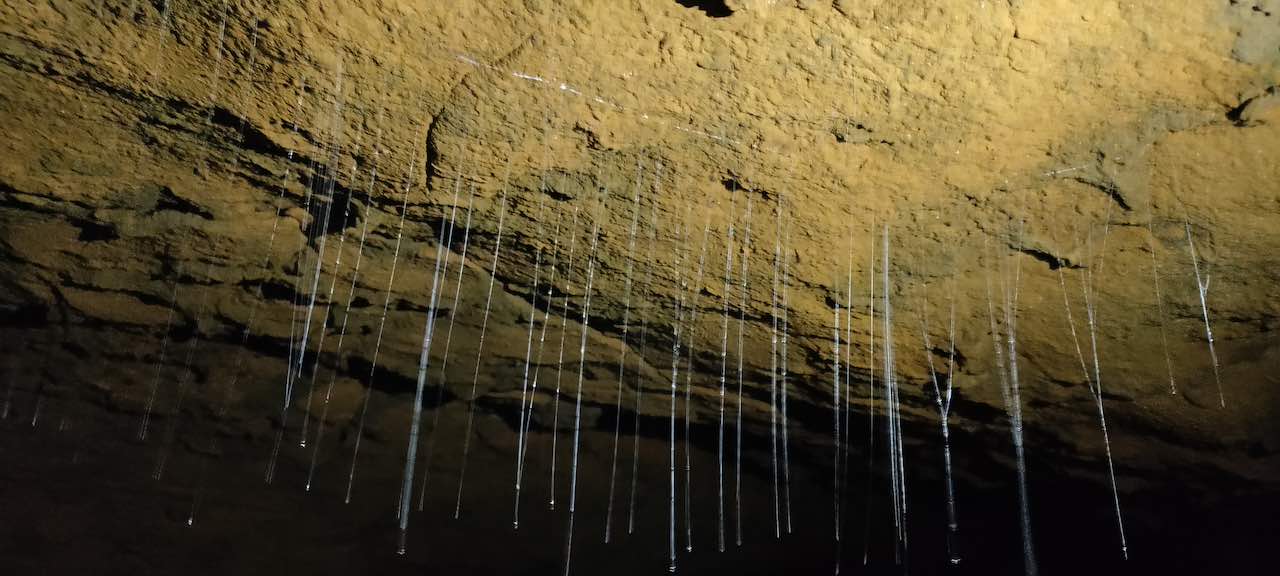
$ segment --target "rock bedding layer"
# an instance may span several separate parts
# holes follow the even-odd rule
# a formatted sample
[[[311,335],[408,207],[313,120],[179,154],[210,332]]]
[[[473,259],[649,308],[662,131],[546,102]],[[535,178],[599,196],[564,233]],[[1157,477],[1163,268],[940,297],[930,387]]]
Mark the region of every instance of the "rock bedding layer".
[[[157,388],[156,417],[169,420],[187,378],[192,388],[180,410],[201,424],[178,428],[181,449],[200,451],[209,429],[267,444],[274,435],[294,319],[315,293],[314,327],[289,426],[325,405],[327,377],[337,372],[326,418],[349,447],[364,390],[374,389],[366,433],[398,454],[407,425],[440,228],[457,212],[439,318],[455,323],[441,403],[463,415],[476,372],[485,452],[510,453],[528,346],[530,306],[546,309],[548,275],[556,276],[534,419],[541,434],[549,424],[561,322],[577,335],[590,228],[600,227],[583,396],[589,425],[611,428],[619,352],[628,345],[625,411],[636,386],[663,395],[683,273],[698,320],[685,328],[696,352],[692,418],[699,427],[716,423],[723,297],[745,321],[746,421],[755,433],[768,433],[772,281],[780,222],[790,265],[788,375],[791,441],[813,447],[830,441],[832,309],[853,306],[851,351],[855,411],[870,410],[872,365],[868,303],[878,236],[889,230],[895,352],[905,419],[931,444],[936,420],[920,324],[928,317],[936,363],[944,362],[948,304],[955,305],[957,368],[952,426],[1004,448],[1007,436],[987,316],[988,290],[1018,275],[1021,392],[1031,449],[1060,458],[1065,470],[1102,481],[1099,425],[1065,317],[1064,289],[1089,359],[1081,278],[1093,278],[1102,384],[1114,451],[1126,491],[1169,479],[1274,486],[1280,479],[1277,271],[1280,267],[1280,4],[1273,2],[1114,3],[926,1],[527,2],[101,2],[9,3],[1,7],[0,324],[6,377],[88,421],[103,413],[132,424]],[[1220,368],[1221,406],[1187,242],[1195,241]],[[474,365],[500,210],[506,214],[483,356]],[[637,192],[640,204],[631,299],[624,300],[629,234]],[[473,206],[460,300],[451,300],[468,206]],[[730,221],[735,225],[733,289],[724,292],[723,262]],[[386,288],[395,271],[376,370],[371,370]],[[703,286],[693,287],[703,227],[708,228]],[[666,417],[665,401],[641,404],[644,416]],[[744,261],[749,271],[744,309],[736,289]],[[313,290],[310,273],[324,245],[323,267]],[[398,263],[393,261],[402,206],[405,216]],[[731,322],[729,358],[738,358]]]

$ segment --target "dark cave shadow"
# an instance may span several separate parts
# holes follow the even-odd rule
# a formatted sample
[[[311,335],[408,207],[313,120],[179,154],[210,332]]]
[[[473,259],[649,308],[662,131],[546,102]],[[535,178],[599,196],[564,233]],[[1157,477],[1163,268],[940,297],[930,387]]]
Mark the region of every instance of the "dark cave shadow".
[[[723,0],[676,0],[676,3],[687,8],[693,8],[702,11],[707,17],[716,18],[722,18],[731,16],[733,12]]]

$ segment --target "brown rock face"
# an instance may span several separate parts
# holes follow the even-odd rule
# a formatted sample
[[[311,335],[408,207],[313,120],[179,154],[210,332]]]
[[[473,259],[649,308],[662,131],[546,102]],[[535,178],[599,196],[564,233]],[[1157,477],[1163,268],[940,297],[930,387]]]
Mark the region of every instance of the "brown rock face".
[[[1123,570],[1114,501],[1124,510],[1134,567],[1186,569],[1161,555],[1183,545],[1197,568],[1249,570],[1280,491],[1280,78],[1280,3],[1271,0],[1168,2],[783,1],[263,2],[93,0],[0,6],[0,319],[5,509],[16,511],[0,551],[31,570],[72,571],[107,563],[137,573],[290,571],[292,557],[320,572],[361,568],[541,573],[560,569],[573,460],[579,458],[578,573],[662,569],[667,559],[670,438],[678,447],[678,515],[681,550],[688,506],[698,552],[681,555],[681,570],[831,570],[833,517],[843,519],[846,564],[867,541],[873,567],[894,565],[885,415],[900,413],[912,511],[910,561],[940,568],[946,555],[937,391],[955,387],[950,416],[967,570],[1023,572],[1009,410],[1020,409],[1043,569]],[[393,558],[393,494],[399,494],[416,394],[423,394],[414,488],[443,518],[462,507],[456,530],[417,514],[408,561]],[[715,556],[722,419],[729,548],[734,540],[738,415],[748,548]],[[520,532],[505,531],[524,427],[529,443]],[[773,434],[782,460],[780,510],[792,515],[794,534],[774,541]],[[221,554],[170,531],[206,508],[205,532],[235,551]],[[285,553],[236,541],[252,523],[280,530]],[[837,426],[852,455],[833,480],[833,406],[849,408]],[[1199,536],[1200,526],[1235,519],[1255,528],[1232,538]],[[59,495],[89,486],[108,493],[69,510]],[[643,536],[622,538],[635,489]],[[354,493],[367,507],[342,506],[357,444]],[[885,410],[885,374],[896,377],[898,409]],[[833,483],[843,477],[843,512],[833,511]],[[622,543],[597,544],[605,522]],[[97,543],[59,556],[64,542]]]

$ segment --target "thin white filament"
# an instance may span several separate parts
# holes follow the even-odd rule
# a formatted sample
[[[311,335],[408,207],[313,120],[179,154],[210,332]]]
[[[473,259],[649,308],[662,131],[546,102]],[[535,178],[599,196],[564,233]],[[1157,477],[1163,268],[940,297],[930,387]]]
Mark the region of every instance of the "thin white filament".
[[[750,252],[752,197],[748,195],[744,221],[744,234],[741,255],[741,274],[739,310],[737,337],[737,376],[738,380],[736,422],[737,431],[735,453],[735,542],[740,548],[742,544],[741,481],[742,447],[743,432],[742,421],[743,403],[744,359],[743,338],[747,298],[748,266],[748,256]]]
[[[498,232],[495,241],[485,307],[477,349],[475,365],[469,400],[468,416],[464,434],[462,461],[454,513],[454,519],[459,519],[466,474],[469,451],[474,423],[475,407],[477,396],[477,385],[489,315],[493,294],[493,287],[496,276],[496,268],[499,259],[503,225],[507,206],[507,189],[511,169],[508,163],[501,200]]]
[[[875,271],[876,242],[875,223],[873,218],[870,227],[871,250],[869,255],[868,278],[869,295],[868,304],[868,331],[869,335],[868,346],[868,364],[869,394],[870,400],[868,414],[869,425],[868,444],[868,460],[865,504],[864,513],[864,542],[863,565],[868,564],[870,547],[870,523],[872,474],[874,469],[875,439],[875,306],[876,299],[875,294],[876,276]]]
[[[589,325],[589,318],[599,227],[599,218],[593,218],[593,226],[586,282],[586,294],[582,314],[582,327],[579,351],[578,383],[575,406],[574,435],[571,469],[571,482],[569,508],[569,521],[566,540],[566,550],[564,566],[564,575],[569,576],[571,569],[574,522],[576,507],[576,494],[578,475],[578,463],[580,438],[582,387],[585,364],[585,351]]]
[[[691,331],[686,341],[687,357],[685,376],[684,428],[685,439],[685,472],[684,483],[685,505],[686,552],[693,552],[692,511],[693,503],[691,491],[692,456],[691,424],[692,380],[694,348],[701,293],[704,275],[704,269],[710,226],[709,216],[704,225],[696,279],[691,289],[692,298],[687,325]]]
[[[657,201],[651,204],[645,278],[641,293],[645,298],[646,305],[640,313],[641,329],[635,371],[634,419],[631,476],[628,511],[628,534],[633,534],[636,515],[636,503],[639,469],[639,443],[644,381],[641,372],[644,364],[643,353],[647,348],[648,322],[652,307],[651,299],[654,259],[654,249],[656,245],[656,232],[658,227],[657,212]]]
[[[565,270],[566,282],[565,293],[562,300],[561,329],[561,334],[557,365],[556,387],[554,397],[552,427],[552,440],[550,473],[551,479],[549,508],[555,510],[556,465],[558,452],[558,444],[559,414],[564,358],[565,339],[567,332],[569,290],[572,286],[569,274],[573,268],[573,260],[577,237],[577,225],[579,209],[575,206],[571,229],[572,230],[568,261],[568,265]]]
[[[419,494],[418,511],[422,511],[425,506],[426,496],[431,477],[431,464],[439,435],[439,421],[443,408],[443,396],[447,386],[448,362],[453,330],[457,314],[463,277],[468,256],[469,238],[476,188],[474,182],[470,186],[470,192],[464,229],[463,247],[455,281],[455,290],[449,316],[449,322],[446,334],[443,357],[441,363],[438,390],[431,426],[431,433],[428,441],[424,465],[424,475]]]
[[[409,192],[413,186],[415,173],[413,169],[417,161],[417,147],[414,147],[406,172],[409,176],[402,194],[400,214],[392,262],[375,344],[369,375],[369,385],[366,389],[361,405],[344,499],[344,503],[350,503],[355,474],[363,435],[363,431],[373,390],[373,383],[376,373],[378,360],[394,283],[400,249],[402,244],[404,221],[407,214],[407,205]],[[424,122],[421,140],[424,140],[428,124]]]
[[[398,555],[405,555],[409,512],[412,500],[413,477],[416,470],[416,459],[419,446],[422,404],[430,361],[430,349],[434,336],[440,287],[445,271],[447,237],[452,233],[453,217],[447,228],[442,218],[440,236],[437,241],[437,250],[430,294],[420,353],[412,415],[406,450],[406,458],[399,503],[399,537],[397,551]],[[456,186],[451,210],[455,218],[460,184]]]
[[[177,427],[181,417],[182,409],[192,377],[191,365],[195,354],[198,350],[201,341],[200,332],[200,326],[207,303],[210,281],[201,287],[201,297],[195,320],[195,330],[184,361],[183,373],[178,386],[178,393],[172,417],[170,418],[153,473],[153,479],[158,481],[162,478],[170,451],[175,440]],[[210,277],[213,262],[209,262],[206,271],[206,277]]]
[[[629,330],[630,304],[634,266],[634,253],[636,236],[638,228],[640,207],[639,202],[642,171],[641,164],[637,160],[637,169],[632,206],[632,218],[628,236],[627,259],[624,288],[624,311],[621,330],[622,343],[619,360],[615,411],[616,417],[610,472],[609,491],[604,534],[605,544],[610,543],[617,470],[617,464],[621,425],[621,412],[626,355]]]
[[[524,424],[524,446],[520,447],[519,465],[522,479],[525,462],[528,450],[529,429],[531,422],[533,403],[537,393],[540,372],[550,314],[553,307],[552,297],[559,268],[560,230],[563,212],[557,212],[556,229],[553,245],[551,277],[546,285],[546,294],[544,298],[545,308],[541,327],[529,402],[523,409],[525,413]]]
[[[535,251],[535,265],[532,284],[530,288],[530,307],[526,348],[526,355],[521,384],[521,392],[515,465],[513,520],[513,529],[519,529],[519,506],[522,481],[522,468],[521,464],[522,448],[525,443],[525,416],[524,405],[529,398],[530,368],[533,357],[533,343],[537,305],[538,288],[543,254],[542,241],[544,240],[542,223],[545,204],[545,194],[539,194],[539,205],[535,221],[537,225],[535,234],[537,238],[537,247]]]
[[[781,355],[781,371],[780,380],[782,445],[783,463],[783,501],[785,528],[788,534],[792,534],[791,496],[790,483],[791,479],[789,449],[788,392],[788,369],[789,349],[788,345],[789,323],[789,280],[790,268],[789,247],[791,222],[787,218],[785,230],[782,263],[783,267],[782,278],[781,310],[782,314]]]
[[[779,418],[778,391],[779,354],[778,329],[779,320],[778,305],[782,225],[781,219],[782,209],[780,201],[775,213],[775,243],[774,248],[770,308],[771,331],[770,336],[770,435],[771,475],[773,495],[773,511],[775,540],[781,537],[781,506],[779,488],[778,451],[778,422]]]
[[[840,306],[838,302],[834,306],[833,325],[833,374],[832,387],[833,401],[832,406],[833,428],[833,511],[834,525],[833,530],[835,542],[840,542],[840,503],[841,483],[840,472],[841,450],[841,416],[840,409],[841,405],[840,348]]]
[[[1119,501],[1109,438],[1104,409],[1097,336],[1096,297],[1096,290],[1094,283],[1093,267],[1091,265],[1082,277],[1082,289],[1090,335],[1094,376],[1090,389],[1099,415],[1100,425],[1103,436],[1109,476],[1123,557],[1128,560],[1127,543]],[[1100,254],[1098,270],[1101,271],[1102,254]],[[1090,248],[1092,243],[1090,234]],[[1104,230],[1110,229],[1104,226]]]
[[[365,217],[362,222],[361,233],[342,321],[336,348],[337,362],[326,390],[323,402],[306,483],[306,490],[309,491],[312,484],[317,466],[319,450],[323,440],[331,398],[341,366],[343,345],[349,322],[365,244],[367,237],[368,222],[369,218]],[[366,188],[365,203],[367,207],[372,205],[371,191],[377,179],[377,162],[380,156],[380,144],[381,128],[379,128],[378,136],[375,140],[373,163],[368,187]],[[379,116],[381,120],[381,110]]]
[[[681,235],[681,244],[686,247],[682,254],[677,256],[676,264],[678,297],[672,331],[672,351],[671,362],[669,428],[669,503],[668,526],[669,560],[668,571],[674,573],[676,569],[677,546],[676,541],[676,412],[679,362],[685,292],[688,283],[684,276],[684,271],[688,258],[687,241],[688,215],[687,212]]]
[[[1025,476],[1025,462],[1023,458],[1020,415],[1014,410],[1013,398],[1011,394],[1011,371],[1006,368],[1004,357],[1005,353],[1001,343],[1001,331],[997,322],[992,294],[990,271],[988,271],[986,282],[988,316],[993,345],[993,353],[1002,396],[1011,421],[1011,429],[1018,468],[1018,492],[1024,566],[1024,573],[1028,576],[1034,576],[1039,572],[1035,559],[1030,520],[1030,505]],[[1005,306],[1006,310],[1005,321],[1006,329],[1013,330],[1009,323],[1013,315],[1007,313],[1012,303],[1008,301],[1006,289]]]
[[[1221,408],[1225,408],[1225,400],[1222,389],[1219,363],[1214,344],[1214,339],[1210,323],[1207,302],[1207,295],[1210,279],[1207,275],[1202,279],[1198,260],[1198,255],[1191,232],[1189,221],[1184,221],[1189,253],[1192,259],[1197,291],[1202,308],[1202,314],[1205,326],[1207,344],[1213,366],[1213,370],[1218,392]]]
[[[961,559],[956,548],[956,537],[958,526],[956,518],[954,490],[951,473],[951,456],[949,440],[949,420],[954,380],[954,341],[955,313],[953,296],[949,310],[949,338],[948,363],[945,389],[940,386],[933,359],[933,348],[929,332],[927,296],[926,291],[922,322],[923,344],[931,379],[936,407],[939,413],[941,433],[943,444],[944,467],[948,522],[947,544],[949,561],[953,565],[958,565]]]
[[[725,256],[724,277],[721,301],[723,311],[721,353],[721,371],[719,379],[718,404],[718,428],[717,447],[718,455],[717,478],[717,509],[718,519],[717,544],[719,552],[725,552],[725,528],[724,513],[725,509],[724,482],[725,406],[728,359],[727,360],[729,327],[729,304],[731,296],[731,277],[733,262],[735,228],[734,228],[736,193],[736,181],[732,188],[728,216],[725,246]]]

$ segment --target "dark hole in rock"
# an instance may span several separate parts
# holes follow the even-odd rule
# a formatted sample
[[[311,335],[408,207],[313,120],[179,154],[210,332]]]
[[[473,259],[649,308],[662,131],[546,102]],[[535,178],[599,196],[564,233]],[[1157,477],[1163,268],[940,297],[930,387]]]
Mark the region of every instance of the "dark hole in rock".
[[[114,224],[85,220],[74,223],[80,230],[78,240],[85,242],[101,242],[114,240],[119,238],[118,232]]]
[[[354,356],[349,359],[347,369],[366,386],[391,394],[413,392],[416,388],[416,380],[380,366],[373,367],[369,360],[358,356]]]
[[[206,220],[211,221],[214,219],[213,214],[197,204],[179,196],[168,186],[160,186],[158,192],[158,197],[152,213],[165,210],[194,215]]]
[[[677,0],[677,4],[689,8],[694,8],[704,13],[707,17],[716,18],[722,18],[731,16],[733,11],[724,0]]]
[[[353,200],[353,191],[332,180],[327,176],[317,179],[313,176],[309,185],[316,186],[313,190],[314,195],[308,209],[313,222],[324,222],[323,228],[314,228],[310,234],[338,234],[358,223],[363,214],[360,205]],[[314,193],[317,188],[321,193]]]
[[[255,288],[261,290],[261,295],[265,300],[282,301],[291,301],[295,292],[296,288],[292,285],[276,280],[245,280],[240,283],[240,286],[251,291]]]

